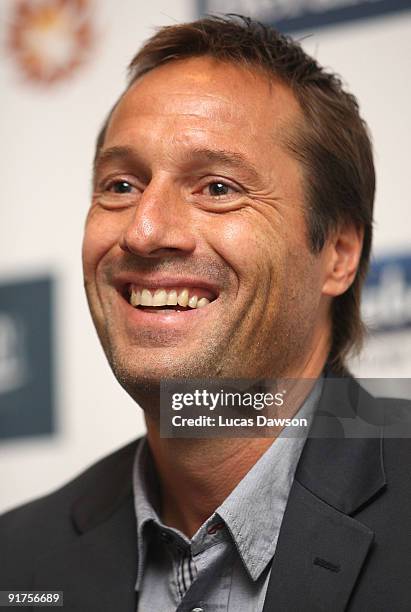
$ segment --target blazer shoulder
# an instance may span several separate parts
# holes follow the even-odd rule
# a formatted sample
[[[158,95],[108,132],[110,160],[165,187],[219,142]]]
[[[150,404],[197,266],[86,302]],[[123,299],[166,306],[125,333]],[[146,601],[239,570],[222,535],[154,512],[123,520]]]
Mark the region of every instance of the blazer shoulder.
[[[131,477],[132,465],[135,453],[139,440],[135,440],[120,449],[101,459],[63,486],[51,493],[9,511],[0,516],[0,568],[8,567],[12,568],[14,564],[32,567],[33,559],[51,547],[71,540],[78,532],[72,518],[72,511],[78,501],[84,498],[92,496],[94,490],[99,494],[118,485],[119,480],[126,481],[131,488]],[[0,585],[2,576],[0,571]]]

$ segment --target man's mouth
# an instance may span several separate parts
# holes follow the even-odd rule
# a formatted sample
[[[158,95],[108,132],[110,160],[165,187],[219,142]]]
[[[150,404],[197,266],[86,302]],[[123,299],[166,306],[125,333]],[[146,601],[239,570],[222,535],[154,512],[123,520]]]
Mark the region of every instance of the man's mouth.
[[[128,287],[128,302],[135,308],[150,312],[158,312],[170,310],[179,311],[187,311],[202,308],[208,305],[218,297],[207,289],[192,287],[159,287],[155,289],[151,288],[137,286],[131,283]]]

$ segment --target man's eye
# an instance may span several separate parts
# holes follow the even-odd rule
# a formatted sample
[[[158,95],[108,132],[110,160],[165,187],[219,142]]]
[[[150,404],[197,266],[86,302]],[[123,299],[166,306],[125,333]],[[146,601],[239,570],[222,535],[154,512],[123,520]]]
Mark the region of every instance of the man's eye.
[[[117,180],[119,181],[114,181],[110,184],[108,185],[107,190],[113,193],[120,194],[131,193],[133,187],[128,181],[124,180]]]
[[[214,196],[224,196],[234,192],[234,189],[228,185],[222,182],[217,181],[208,184],[206,189],[207,189],[209,195]]]

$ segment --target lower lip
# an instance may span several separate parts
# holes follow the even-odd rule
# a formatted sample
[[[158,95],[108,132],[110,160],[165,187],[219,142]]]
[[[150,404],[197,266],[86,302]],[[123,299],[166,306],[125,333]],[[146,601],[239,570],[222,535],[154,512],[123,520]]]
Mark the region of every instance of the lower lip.
[[[198,324],[200,320],[208,316],[211,306],[213,302],[201,308],[183,311],[165,310],[156,312],[154,311],[142,310],[132,306],[121,296],[122,307],[125,311],[127,319],[133,328],[168,329],[172,330],[181,329]]]

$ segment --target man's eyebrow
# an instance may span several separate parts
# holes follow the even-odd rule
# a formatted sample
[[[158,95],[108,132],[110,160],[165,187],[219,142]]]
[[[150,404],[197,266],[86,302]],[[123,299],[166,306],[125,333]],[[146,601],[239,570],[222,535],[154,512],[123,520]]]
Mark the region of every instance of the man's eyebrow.
[[[95,159],[94,164],[94,173],[102,164],[114,161],[119,161],[132,158],[132,159],[136,159],[137,157],[136,153],[132,147],[126,146],[114,146],[107,149],[98,152]]]
[[[250,178],[257,180],[260,176],[256,166],[251,162],[241,153],[234,151],[230,151],[223,149],[197,148],[186,151],[183,158],[186,163],[199,162],[204,162],[220,164],[233,167],[245,171]],[[98,153],[94,165],[94,174],[104,163],[126,160],[141,161],[138,154],[133,147],[125,146],[113,146]]]
[[[257,179],[261,176],[256,166],[242,154],[238,152],[221,149],[196,148],[187,152],[186,157],[189,160],[197,160],[201,161],[202,159],[212,163],[222,164],[243,170],[253,179]]]

